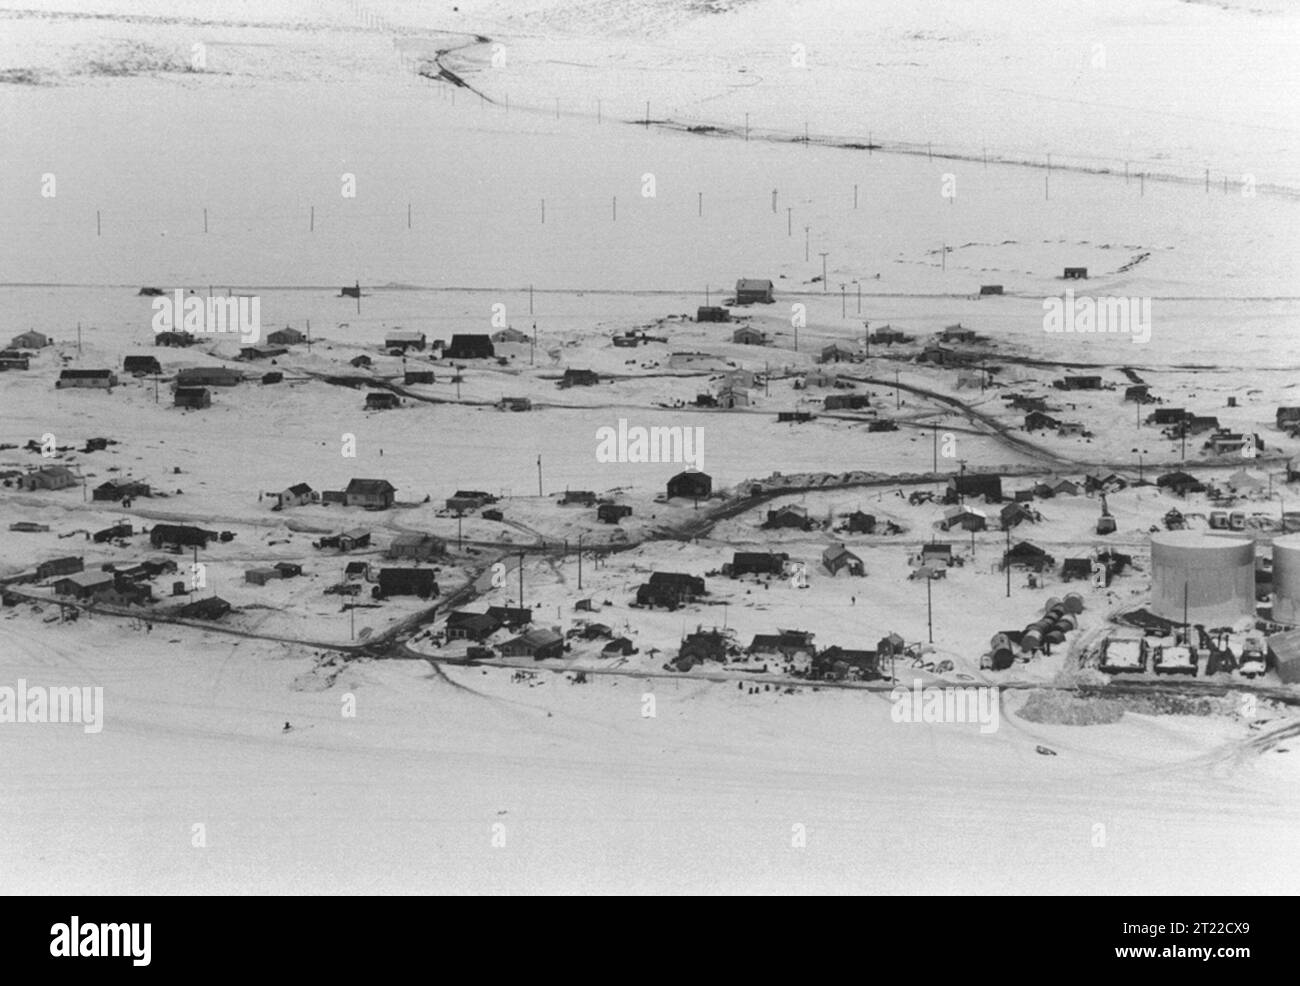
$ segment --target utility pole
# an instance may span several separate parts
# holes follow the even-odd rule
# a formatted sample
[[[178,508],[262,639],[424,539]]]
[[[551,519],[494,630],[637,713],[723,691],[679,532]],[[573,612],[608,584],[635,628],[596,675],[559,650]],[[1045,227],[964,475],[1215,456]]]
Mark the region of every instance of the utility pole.
[[[810,261],[810,247],[809,236],[810,226],[805,226],[805,262]]]
[[[542,484],[542,456],[539,454],[537,458],[538,484],[538,495],[543,497]]]
[[[1006,545],[1003,564],[1006,575],[1006,597],[1010,599],[1011,593],[1011,569],[1009,556],[1010,546],[1010,527],[1006,531]]]
[[[826,264],[827,252],[820,252],[819,254],[822,259],[823,275],[822,273],[823,293],[827,293],[827,271]]]
[[[523,573],[525,556],[522,551],[519,555],[519,608],[524,609],[524,577]]]
[[[846,295],[845,293],[846,285],[841,282],[842,310],[842,319],[846,317]]]
[[[932,423],[933,439],[933,465],[932,472],[937,476],[937,420]]]
[[[578,561],[578,590],[582,591],[582,541],[583,535],[579,534],[577,539]]]
[[[927,567],[926,572],[927,600],[927,622],[929,643],[933,644],[932,604],[932,590],[931,586],[933,579],[933,574]]]
[[[899,384],[899,370],[896,366],[895,375],[896,373],[896,384],[895,388],[896,400],[896,409],[901,408],[901,400]]]

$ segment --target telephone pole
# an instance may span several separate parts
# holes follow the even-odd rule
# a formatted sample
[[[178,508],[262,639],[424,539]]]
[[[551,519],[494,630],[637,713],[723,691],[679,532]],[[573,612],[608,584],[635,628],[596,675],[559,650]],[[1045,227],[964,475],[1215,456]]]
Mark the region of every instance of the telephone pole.
[[[537,458],[538,482],[538,493],[539,497],[543,496],[542,485],[542,456],[539,454]]]
[[[826,265],[827,263],[826,259],[828,255],[827,252],[820,252],[819,254],[822,259],[823,275],[822,273],[823,293],[827,293],[827,269]]]

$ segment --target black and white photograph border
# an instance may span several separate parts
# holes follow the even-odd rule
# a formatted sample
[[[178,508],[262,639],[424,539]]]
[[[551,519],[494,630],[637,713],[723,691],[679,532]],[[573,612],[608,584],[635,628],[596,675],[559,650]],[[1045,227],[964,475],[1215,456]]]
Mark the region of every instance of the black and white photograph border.
[[[841,0],[30,0],[0,16],[0,871],[9,894],[551,894],[1174,895],[1290,893],[1300,877],[1300,124],[1300,6],[1290,1]]]

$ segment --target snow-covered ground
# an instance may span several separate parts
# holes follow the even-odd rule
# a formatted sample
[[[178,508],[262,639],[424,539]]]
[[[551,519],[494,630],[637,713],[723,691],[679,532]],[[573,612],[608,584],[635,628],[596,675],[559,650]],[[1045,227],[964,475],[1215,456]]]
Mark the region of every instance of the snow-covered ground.
[[[59,624],[27,603],[0,611],[0,684],[103,686],[105,728],[5,723],[0,865],[10,890],[40,892],[803,891],[1273,893],[1294,886],[1300,792],[1292,752],[1250,740],[1288,723],[1284,706],[1213,717],[1130,714],[1107,726],[1039,725],[1016,716],[1028,692],[1003,691],[1001,728],[895,722],[887,691],[741,686],[660,671],[685,630],[724,624],[740,641],[785,627],[815,629],[818,644],[870,649],[887,632],[926,641],[925,583],[907,580],[909,555],[935,537],[974,557],[933,585],[935,655],[955,662],[948,682],[1052,685],[1069,666],[1065,649],[998,678],[978,668],[992,633],[1025,625],[1067,587],[1017,578],[1010,599],[994,567],[1004,536],[937,532],[938,504],[908,504],[911,483],[791,493],[685,537],[701,511],[661,495],[682,462],[600,462],[600,427],[699,427],[715,492],[815,473],[899,476],[1000,469],[1010,490],[1047,478],[1177,467],[1184,452],[1121,400],[1132,367],[1161,399],[1266,439],[1266,459],[1220,461],[1217,482],[1244,464],[1277,486],[1238,506],[1276,517],[1285,503],[1279,463],[1300,448],[1272,425],[1275,406],[1300,403],[1297,214],[1295,11],[1283,2],[891,5],[835,0],[559,0],[221,2],[190,13],[153,0],[40,1],[0,15],[0,341],[31,328],[54,338],[26,370],[0,374],[0,472],[41,464],[26,441],[114,438],[107,451],[60,453],[89,486],[128,475],[169,494],[119,506],[89,501],[81,489],[0,493],[0,577],[63,554],[84,554],[88,568],[154,556],[138,535],[127,547],[89,544],[82,535],[116,522],[190,521],[237,536],[204,552],[209,588],[237,605],[225,632],[96,616]],[[483,581],[484,565],[540,540],[553,550],[525,562],[526,595],[545,626],[599,618],[641,649],[617,661],[582,643],[561,663],[619,675],[440,666],[404,658],[355,660],[273,638],[346,644],[351,615],[323,591],[355,557],[376,561],[394,536],[415,530],[474,543],[439,565],[443,595],[477,577],[482,604],[514,602],[516,587]],[[156,349],[144,286],[259,295],[264,333],[290,323],[313,338],[275,361],[284,383],[256,383],[269,363],[239,361],[235,339]],[[670,614],[627,605],[649,571],[713,572],[736,551],[770,548],[810,563],[810,589],[709,576],[710,600]],[[1081,637],[1116,609],[1145,603],[1145,534],[1171,506],[1204,514],[1209,503],[1133,487],[1108,498],[1119,529],[1107,542],[1136,556],[1139,569],[1086,596]],[[1151,338],[1044,333],[1044,298],[1061,294],[1064,266],[1090,268],[1077,293],[1151,300]],[[825,388],[794,386],[830,341],[861,349],[865,323],[899,327],[917,340],[832,369],[871,399],[872,413],[824,412]],[[387,330],[486,334],[508,324],[537,338],[458,371],[448,362],[381,352]],[[1080,495],[1036,503],[1044,521],[1015,531],[1061,560],[1089,553],[1100,502]],[[937,331],[956,322],[980,332],[997,387],[959,389],[956,371],[910,360]],[[299,482],[334,491],[356,476],[389,479],[399,506],[385,513],[316,505],[273,512],[266,496]],[[792,502],[820,521],[860,508],[900,525],[892,536],[761,531],[763,511]],[[235,365],[252,378],[196,412],[169,406],[174,371],[194,365]],[[725,301],[740,276],[774,279],[777,302],[738,310],[734,324],[695,324],[696,306]],[[1001,396],[1038,395],[1090,435],[1029,434]],[[692,406],[731,367],[768,373],[744,409]],[[557,500],[564,490],[591,490],[634,508],[617,529]],[[450,515],[442,503],[459,488],[500,494],[505,523]],[[115,367],[123,382],[110,392],[54,389],[60,367]],[[866,579],[830,578],[815,565],[834,539],[864,558]],[[356,630],[381,631],[422,609],[410,598],[356,612]],[[353,526],[374,531],[372,550],[344,556],[309,543]],[[277,561],[302,562],[305,577],[253,587],[242,571]],[[1064,393],[1050,384],[1073,366],[1102,376],[1108,390]],[[583,570],[555,547],[638,545]],[[365,382],[404,390],[400,409],[364,411]],[[121,373],[123,356],[149,353],[163,364],[161,383]],[[609,337],[635,328],[668,341],[616,349]],[[597,370],[599,385],[560,389],[566,368]],[[767,347],[733,343],[739,323],[768,333]],[[437,382],[403,386],[404,370],[432,367]],[[532,412],[497,411],[502,397],[530,397]],[[443,66],[471,89],[420,78]],[[50,524],[49,533],[9,533],[16,520]],[[687,350],[711,355],[688,370],[670,364]],[[899,431],[867,432],[870,417],[895,419]],[[791,409],[819,415],[805,424],[775,420]],[[360,281],[360,304],[338,288]]]

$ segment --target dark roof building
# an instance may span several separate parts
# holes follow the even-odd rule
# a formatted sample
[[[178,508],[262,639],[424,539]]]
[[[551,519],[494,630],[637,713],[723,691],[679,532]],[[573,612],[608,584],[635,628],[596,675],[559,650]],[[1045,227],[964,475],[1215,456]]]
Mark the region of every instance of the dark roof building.
[[[695,470],[688,470],[673,476],[667,483],[667,498],[683,498],[700,499],[710,497],[712,490],[712,479],[708,474]]]

